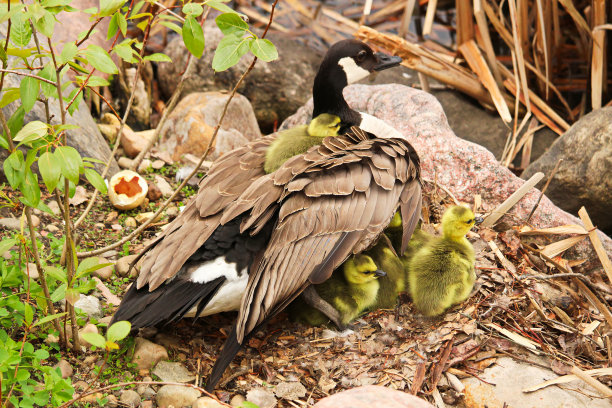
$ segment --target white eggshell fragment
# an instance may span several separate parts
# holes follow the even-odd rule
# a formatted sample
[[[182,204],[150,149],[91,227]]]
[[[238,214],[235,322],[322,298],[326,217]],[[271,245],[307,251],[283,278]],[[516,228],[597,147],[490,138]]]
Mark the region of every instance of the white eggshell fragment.
[[[108,195],[111,202],[114,207],[121,210],[127,210],[132,209],[142,204],[147,195],[148,189],[147,181],[136,172],[129,170],[124,170],[115,174],[109,182]]]

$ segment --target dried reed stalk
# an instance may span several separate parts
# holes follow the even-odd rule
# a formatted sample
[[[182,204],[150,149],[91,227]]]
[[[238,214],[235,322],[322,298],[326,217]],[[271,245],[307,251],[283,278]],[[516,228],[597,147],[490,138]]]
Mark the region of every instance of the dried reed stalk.
[[[591,101],[592,109],[599,109],[602,105],[602,93],[603,89],[602,85],[603,79],[605,43],[605,31],[601,30],[598,30],[593,33],[593,39],[591,65]],[[593,26],[598,26],[604,24],[606,16],[605,4],[605,0],[593,0],[592,15]]]

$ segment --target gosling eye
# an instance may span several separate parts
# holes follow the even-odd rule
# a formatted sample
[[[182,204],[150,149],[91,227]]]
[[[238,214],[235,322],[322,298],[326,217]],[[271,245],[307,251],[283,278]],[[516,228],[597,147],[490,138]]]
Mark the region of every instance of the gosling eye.
[[[367,54],[368,53],[364,50],[362,50],[358,53],[357,58],[357,59],[360,63],[361,62],[366,58]]]
[[[473,219],[471,219],[465,222],[468,224],[470,224],[474,223],[475,220]]]

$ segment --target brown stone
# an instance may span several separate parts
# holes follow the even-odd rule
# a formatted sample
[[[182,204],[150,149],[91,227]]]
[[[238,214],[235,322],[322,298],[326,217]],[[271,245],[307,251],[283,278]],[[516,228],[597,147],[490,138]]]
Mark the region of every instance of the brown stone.
[[[150,370],[158,362],[163,359],[168,359],[168,354],[165,348],[146,339],[139,337],[135,339],[134,353],[131,360],[131,361],[136,364],[137,368],[140,369]]]

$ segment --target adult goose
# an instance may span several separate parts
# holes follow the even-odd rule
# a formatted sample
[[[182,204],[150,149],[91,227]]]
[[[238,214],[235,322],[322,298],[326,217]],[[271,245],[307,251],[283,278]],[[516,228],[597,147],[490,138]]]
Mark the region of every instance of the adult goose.
[[[339,116],[349,129],[346,134],[323,139],[322,144],[286,161],[274,172],[266,174],[264,170],[267,150],[277,135],[269,135],[226,154],[214,162],[207,175],[201,182],[198,194],[160,236],[140,254],[144,257],[139,277],[125,295],[112,320],[130,320],[133,328],[163,325],[183,317],[191,312],[196,316],[240,308],[237,321],[207,381],[207,388],[212,389],[245,340],[267,320],[280,311],[312,283],[324,282],[350,255],[359,253],[372,244],[400,207],[403,222],[403,247],[407,244],[420,214],[421,194],[419,158],[413,148],[398,132],[378,133],[360,113],[342,108],[342,89],[346,84],[361,79],[364,73],[396,65],[397,61],[374,53],[367,45],[349,39],[333,46],[326,55],[315,81],[315,111],[322,112],[320,106],[328,103],[326,95],[333,95],[337,104],[328,107],[329,113]],[[360,125],[380,136],[401,136],[388,139],[372,137],[353,125]],[[320,92],[327,86],[333,87],[333,92]]]

